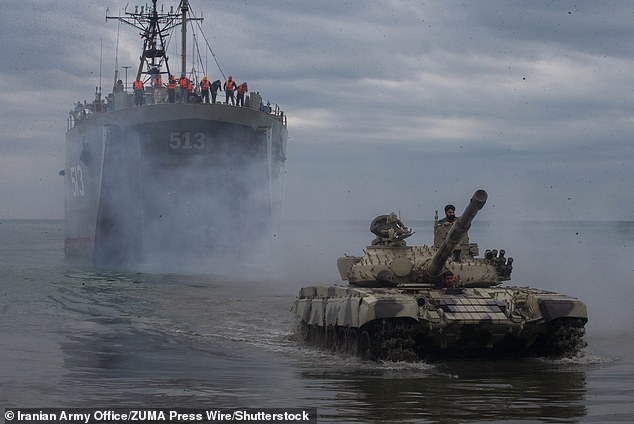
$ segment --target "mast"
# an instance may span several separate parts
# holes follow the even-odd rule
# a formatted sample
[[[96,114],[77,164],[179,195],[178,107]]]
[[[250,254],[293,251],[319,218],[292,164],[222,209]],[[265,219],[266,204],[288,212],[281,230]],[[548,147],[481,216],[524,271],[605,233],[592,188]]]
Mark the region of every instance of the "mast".
[[[182,74],[186,74],[187,71],[186,66],[186,51],[187,44],[186,46],[187,34],[187,24],[186,26],[187,18],[187,14],[189,9],[188,0],[182,0],[181,7],[181,34],[182,38],[181,53],[181,70]]]
[[[145,81],[151,78],[158,77],[162,74],[171,75],[166,48],[166,41],[169,31],[182,24],[183,45],[182,60],[182,70],[186,73],[186,22],[193,20],[202,20],[202,18],[188,17],[189,5],[188,0],[181,0],[181,14],[171,8],[169,13],[159,12],[157,8],[157,0],[152,0],[152,6],[140,7],[136,6],[133,12],[124,11],[124,16],[106,16],[106,19],[115,19],[138,29],[143,40],[143,49],[136,75],[136,79],[142,79],[146,75]]]

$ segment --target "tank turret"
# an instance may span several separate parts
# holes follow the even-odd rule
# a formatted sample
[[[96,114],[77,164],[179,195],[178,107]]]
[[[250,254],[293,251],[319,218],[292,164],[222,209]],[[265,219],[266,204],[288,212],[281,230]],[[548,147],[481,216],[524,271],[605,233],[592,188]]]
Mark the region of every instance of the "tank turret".
[[[573,297],[524,285],[509,287],[499,285],[510,278],[514,259],[505,257],[505,250],[486,250],[483,257],[478,257],[478,245],[469,242],[467,233],[476,214],[486,204],[487,192],[477,189],[462,215],[452,223],[434,220],[434,243],[430,246],[408,246],[404,240],[414,233],[393,213],[379,216],[372,221],[369,229],[376,237],[361,256],[339,257],[337,263],[342,280],[348,280],[349,285],[337,285],[305,287],[301,289],[293,309],[300,323],[300,337],[307,342],[371,359],[414,360],[422,357],[473,356],[480,357],[484,354],[532,355],[558,357],[575,355],[586,345],[583,339],[587,313],[585,304]]]
[[[467,233],[475,216],[486,203],[487,193],[483,190],[477,190],[462,214],[453,224],[440,224],[435,220],[434,225],[435,239],[442,237],[442,242],[429,246],[407,246],[405,239],[415,233],[401,222],[394,213],[379,216],[373,220],[369,230],[377,236],[367,248],[363,256],[346,256],[338,258],[338,267],[342,279],[358,286],[372,287],[381,286],[389,287],[401,284],[425,284],[440,285],[442,273],[449,271],[456,275],[460,285],[474,287],[488,287],[510,279],[512,268],[513,258],[505,258],[505,250],[487,250],[483,258],[477,257],[479,251],[477,244],[468,242]]]

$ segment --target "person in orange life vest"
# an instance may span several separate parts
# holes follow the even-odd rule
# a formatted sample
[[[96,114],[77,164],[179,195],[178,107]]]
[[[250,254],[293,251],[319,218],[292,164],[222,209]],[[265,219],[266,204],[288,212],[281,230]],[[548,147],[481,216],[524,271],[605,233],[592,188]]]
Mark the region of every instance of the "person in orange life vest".
[[[138,106],[142,105],[143,103],[144,90],[143,83],[139,80],[141,79],[136,79],[133,84],[134,93],[135,97],[135,105]]]
[[[184,103],[182,102],[186,102],[187,98],[187,79],[185,73],[182,73],[180,78],[178,82],[179,84],[180,89],[179,94],[179,102]]]
[[[160,74],[156,74],[152,79],[153,97],[154,104],[163,101],[162,96],[162,92],[163,86]]]
[[[209,103],[209,97],[210,83],[207,76],[203,76],[202,80],[200,83],[201,95],[203,104],[204,103]]]
[[[170,76],[169,81],[167,85],[167,89],[168,101],[170,103],[174,103],[175,101],[176,81],[174,76]]]
[[[187,79],[187,102],[190,102],[191,98],[193,95],[193,83],[191,80]]]
[[[244,106],[244,99],[245,95],[248,90],[248,87],[246,82],[244,82],[238,87],[237,92],[237,105],[240,106]]]
[[[229,74],[228,79],[225,83],[226,103],[227,104],[229,104],[229,99],[231,99],[232,106],[236,104],[235,103],[234,90],[236,90],[237,86],[231,75],[230,76]]]
[[[222,91],[222,84],[220,80],[215,80],[211,85],[211,89],[212,103],[216,104],[216,99],[218,90]]]

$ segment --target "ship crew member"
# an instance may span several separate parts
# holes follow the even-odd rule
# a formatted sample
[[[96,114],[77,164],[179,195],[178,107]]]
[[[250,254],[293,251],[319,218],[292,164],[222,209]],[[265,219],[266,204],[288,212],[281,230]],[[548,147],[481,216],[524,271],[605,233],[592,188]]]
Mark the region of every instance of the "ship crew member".
[[[229,74],[228,79],[225,83],[226,103],[227,104],[229,104],[229,99],[231,99],[231,104],[235,106],[235,102],[234,91],[236,90],[237,86],[231,75],[230,76]]]
[[[187,98],[186,99],[187,93],[187,79],[185,73],[182,73],[180,78],[178,82],[179,84],[180,89],[179,96],[179,102],[183,103],[186,102]]]
[[[187,102],[193,101],[192,100],[192,96],[194,95],[193,88],[194,86],[192,81],[188,79],[187,80]]]
[[[207,76],[203,76],[202,80],[200,84],[202,103],[209,103],[209,97],[210,83]]]
[[[167,90],[168,102],[170,103],[174,103],[175,101],[176,85],[176,81],[174,76],[172,74],[169,79],[167,86]]]
[[[240,106],[244,106],[244,100],[245,94],[248,90],[248,87],[246,82],[244,82],[238,87],[237,92],[237,105]]]
[[[158,74],[152,79],[152,83],[154,99],[154,103],[162,102],[163,101],[162,96],[162,92],[163,86],[160,74]]]
[[[124,87],[123,83],[121,79],[118,79],[116,83],[113,88],[113,92],[122,92],[124,91]]]
[[[222,91],[222,84],[220,80],[215,80],[211,85],[211,89],[212,103],[215,104],[218,90]]]
[[[143,84],[140,79],[136,79],[133,84],[134,93],[135,97],[135,105],[138,106],[142,105],[143,103],[144,89]]]

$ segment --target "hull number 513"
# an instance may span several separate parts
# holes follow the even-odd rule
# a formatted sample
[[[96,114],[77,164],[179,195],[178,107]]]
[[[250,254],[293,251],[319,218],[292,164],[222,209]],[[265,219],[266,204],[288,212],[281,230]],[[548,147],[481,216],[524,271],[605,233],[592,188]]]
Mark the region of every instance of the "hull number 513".
[[[205,133],[201,132],[192,133],[188,131],[182,132],[174,131],[170,132],[169,145],[170,150],[178,151],[195,150],[201,150],[205,148],[207,143]]]

